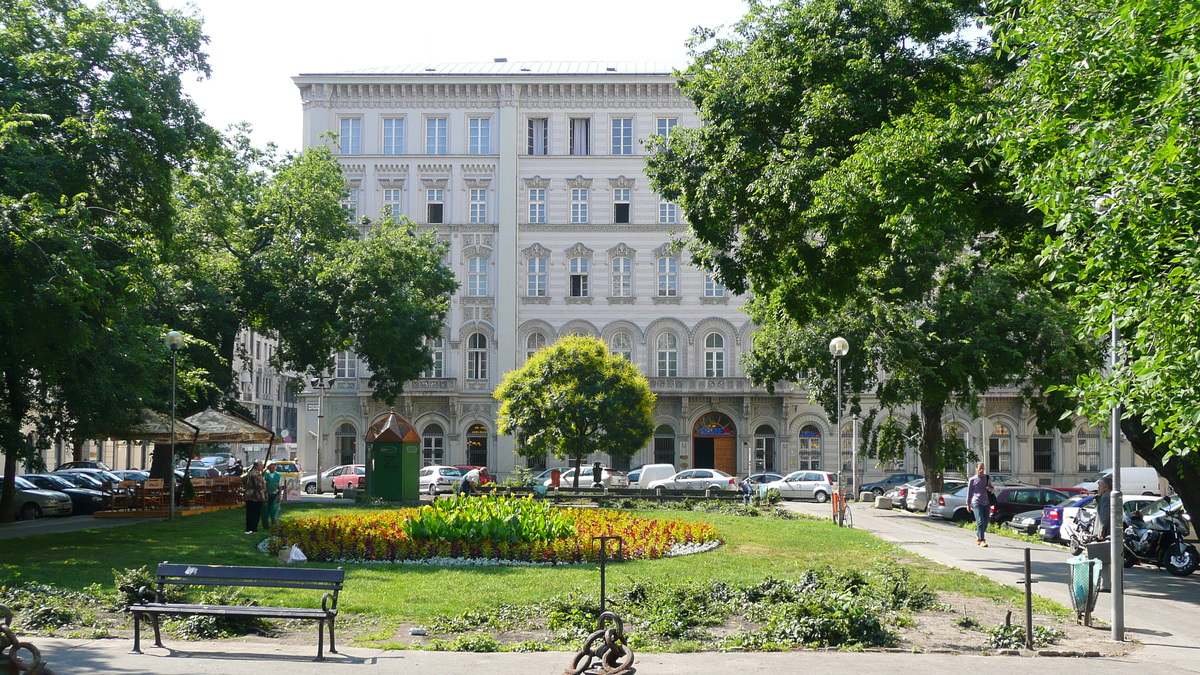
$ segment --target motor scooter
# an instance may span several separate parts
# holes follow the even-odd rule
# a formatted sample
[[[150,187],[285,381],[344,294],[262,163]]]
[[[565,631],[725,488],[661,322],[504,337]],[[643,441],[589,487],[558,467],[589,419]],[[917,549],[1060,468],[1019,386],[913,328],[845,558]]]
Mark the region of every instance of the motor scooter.
[[[1174,576],[1186,576],[1195,571],[1200,562],[1200,555],[1195,547],[1184,540],[1191,530],[1183,513],[1182,503],[1165,508],[1148,519],[1139,511],[1124,513],[1124,567],[1128,568],[1140,563],[1164,567]]]

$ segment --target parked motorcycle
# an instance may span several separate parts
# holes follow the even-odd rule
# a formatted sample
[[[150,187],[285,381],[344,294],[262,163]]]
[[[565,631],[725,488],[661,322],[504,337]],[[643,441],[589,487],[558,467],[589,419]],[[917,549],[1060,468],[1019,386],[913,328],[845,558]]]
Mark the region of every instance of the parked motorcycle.
[[[1095,509],[1078,508],[1074,516],[1074,527],[1069,535],[1068,547],[1073,555],[1080,555],[1085,551],[1087,545],[1096,542],[1095,529],[1097,517],[1097,513]]]
[[[1194,546],[1183,540],[1191,530],[1183,514],[1183,506],[1179,505],[1163,509],[1148,521],[1139,510],[1124,515],[1124,567],[1128,568],[1140,563],[1165,567],[1173,576],[1189,576],[1200,564],[1200,555]]]

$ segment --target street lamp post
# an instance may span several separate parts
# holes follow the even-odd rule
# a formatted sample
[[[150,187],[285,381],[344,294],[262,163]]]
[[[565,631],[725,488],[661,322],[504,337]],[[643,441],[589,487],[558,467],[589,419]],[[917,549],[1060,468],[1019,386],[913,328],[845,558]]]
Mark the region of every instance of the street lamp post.
[[[318,396],[317,434],[316,443],[316,490],[318,494],[323,494],[321,453],[322,449],[323,395],[326,388],[330,386],[333,382],[326,380],[324,374],[318,374],[310,378],[310,383],[313,388],[317,390]]]
[[[844,338],[839,336],[832,339],[829,344],[829,349],[836,362],[837,382],[837,441],[838,447],[839,481],[842,485],[840,498],[845,499],[845,490],[844,483],[841,479],[842,468],[844,464],[843,460],[842,427],[842,391],[841,368],[841,358],[847,354],[849,349],[849,342]]]
[[[1124,641],[1123,566],[1124,553],[1123,546],[1123,497],[1121,493],[1119,439],[1120,439],[1119,408],[1115,403],[1111,411],[1110,428],[1112,472],[1112,489],[1110,495],[1110,588],[1112,597],[1111,640],[1119,642]],[[1114,310],[1111,321],[1110,372],[1115,376],[1117,365],[1117,353],[1119,342],[1116,312]]]
[[[171,432],[169,478],[169,520],[173,521],[175,514],[176,497],[174,472],[176,460],[175,433],[176,403],[176,375],[177,353],[184,343],[184,336],[179,331],[171,331],[164,337],[164,342],[171,352],[172,357],[171,380]]]

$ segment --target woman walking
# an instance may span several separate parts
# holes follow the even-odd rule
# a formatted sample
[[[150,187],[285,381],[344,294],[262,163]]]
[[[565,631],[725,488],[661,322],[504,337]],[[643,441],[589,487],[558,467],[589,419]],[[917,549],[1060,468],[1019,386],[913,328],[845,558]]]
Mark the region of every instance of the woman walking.
[[[976,525],[977,546],[988,547],[985,537],[990,518],[991,496],[993,489],[989,476],[985,472],[985,466],[983,462],[978,462],[975,474],[968,480],[967,499],[968,505],[974,513]]]
[[[246,506],[246,535],[257,531],[262,512],[263,504],[266,498],[266,488],[262,470],[262,460],[255,460],[251,468],[243,478]]]

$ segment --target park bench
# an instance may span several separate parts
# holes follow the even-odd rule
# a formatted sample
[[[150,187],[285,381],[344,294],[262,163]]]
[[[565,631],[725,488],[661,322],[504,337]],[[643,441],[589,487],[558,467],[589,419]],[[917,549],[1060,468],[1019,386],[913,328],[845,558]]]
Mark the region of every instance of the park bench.
[[[130,607],[134,620],[134,653],[140,653],[140,629],[142,615],[148,616],[153,626],[156,646],[162,647],[159,618],[162,614],[192,616],[197,615],[313,620],[319,623],[317,662],[323,660],[325,627],[328,623],[330,653],[336,653],[334,622],[337,615],[337,599],[344,582],[343,568],[327,569],[173,564],[164,562],[158,565],[154,592],[147,586],[139,590],[139,601]],[[324,590],[320,608],[278,607],[170,603],[164,601],[164,588],[170,586],[225,586]]]

